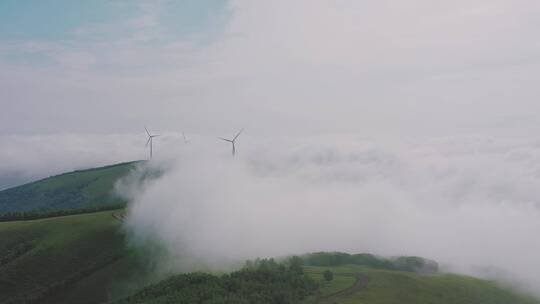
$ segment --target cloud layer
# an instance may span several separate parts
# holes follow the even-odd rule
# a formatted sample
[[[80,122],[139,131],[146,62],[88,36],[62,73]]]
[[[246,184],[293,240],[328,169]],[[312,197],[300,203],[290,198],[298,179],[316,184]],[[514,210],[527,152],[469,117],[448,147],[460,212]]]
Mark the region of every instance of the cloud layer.
[[[119,20],[123,35],[108,37],[109,27],[79,30],[77,38],[61,42],[29,41],[22,43],[4,43],[0,49],[0,89],[2,108],[3,134],[25,134],[71,132],[110,133],[133,132],[145,123],[169,130],[188,129],[193,132],[210,134],[246,126],[258,134],[300,134],[356,132],[368,136],[426,134],[432,135],[481,134],[518,134],[538,129],[538,73],[540,66],[538,36],[540,8],[536,1],[455,1],[448,3],[419,0],[397,3],[386,1],[273,1],[269,3],[239,0],[230,2],[228,8],[212,17],[223,21],[220,31],[205,43],[183,36],[175,37],[160,19],[170,4],[146,2],[140,16],[131,20]],[[48,64],[39,64],[32,60],[12,60],[19,53],[47,58]],[[204,28],[193,36],[206,34]]]
[[[354,140],[297,143],[281,142],[281,148],[245,138],[251,147],[234,159],[227,153],[194,146],[183,151],[165,175],[130,195],[134,198],[127,227],[137,241],[156,240],[165,246],[170,258],[161,260],[169,269],[186,270],[226,267],[234,261],[263,256],[278,256],[322,250],[377,253],[384,255],[419,255],[437,259],[449,270],[484,275],[497,275],[532,290],[540,288],[540,272],[533,271],[540,244],[533,236],[540,227],[538,191],[540,144],[526,140],[476,138],[458,139],[454,138],[429,142],[406,143],[387,145],[366,141]]]
[[[317,250],[369,251],[384,254],[419,254],[469,270],[476,265],[496,266],[519,276],[540,291],[540,274],[532,270],[537,263],[533,254],[540,246],[533,234],[538,230],[538,142],[531,135],[539,132],[539,58],[540,2],[533,0],[412,1],[294,0],[259,1],[235,0],[210,19],[224,21],[208,40],[208,32],[194,32],[190,38],[173,36],[161,20],[168,1],[141,2],[141,15],[112,25],[119,31],[111,31],[110,23],[77,29],[64,40],[0,41],[0,133],[1,137],[0,188],[71,169],[145,157],[144,134],[132,135],[146,124],[158,131],[177,134],[160,138],[156,159],[166,159],[175,166],[166,175],[135,193],[130,224],[135,237],[161,239],[172,254],[190,257],[202,265],[219,265],[225,260]],[[241,127],[247,127],[246,146],[239,146],[241,157],[231,161],[228,148],[213,137],[232,135]],[[202,135],[190,146],[182,145],[179,131]],[[349,134],[366,140],[339,140]],[[180,261],[179,268],[194,264]]]

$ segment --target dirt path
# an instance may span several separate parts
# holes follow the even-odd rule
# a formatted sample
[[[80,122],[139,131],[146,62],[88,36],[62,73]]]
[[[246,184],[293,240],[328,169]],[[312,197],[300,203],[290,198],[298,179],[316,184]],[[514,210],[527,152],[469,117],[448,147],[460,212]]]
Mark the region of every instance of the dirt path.
[[[342,290],[333,294],[318,299],[317,304],[336,304],[339,300],[351,295],[361,290],[366,287],[369,282],[369,278],[367,276],[360,273],[353,274],[334,274],[336,275],[349,276],[353,276],[352,275],[356,277],[356,282],[350,287]]]
[[[112,215],[112,217],[122,223],[124,222],[125,218],[125,213],[113,212]]]

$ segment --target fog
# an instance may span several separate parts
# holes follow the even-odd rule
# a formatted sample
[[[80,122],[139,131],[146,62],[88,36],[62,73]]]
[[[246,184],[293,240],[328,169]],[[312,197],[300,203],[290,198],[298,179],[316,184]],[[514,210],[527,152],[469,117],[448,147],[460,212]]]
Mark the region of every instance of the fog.
[[[438,260],[445,271],[453,271],[497,279],[531,290],[540,290],[540,271],[535,271],[540,241],[534,236],[540,227],[540,213],[538,207],[540,142],[513,138],[449,138],[430,141],[384,144],[356,138],[343,138],[333,141],[315,137],[300,143],[283,139],[261,140],[247,136],[239,141],[239,154],[233,159],[228,144],[207,139],[181,148],[176,159],[153,160],[149,166],[168,169],[162,177],[126,192],[132,199],[126,228],[135,244],[159,243],[165,250],[157,260],[159,266],[170,271],[185,271],[201,269],[226,269],[245,259],[260,257],[273,257],[317,251],[366,252],[388,256],[405,255],[418,255]]]
[[[0,42],[0,95],[2,128],[0,134],[13,135],[72,133],[137,133],[145,123],[162,130],[181,130],[210,135],[246,127],[260,135],[315,135],[321,133],[356,133],[368,137],[389,136],[453,136],[466,134],[513,135],[540,131],[538,112],[540,45],[537,41],[540,18],[540,4],[534,0],[498,1],[439,1],[417,0],[400,3],[393,1],[314,0],[262,1],[237,0],[228,2],[226,11],[214,19],[224,19],[215,38],[204,44],[171,34],[160,21],[160,14],[168,5],[144,1],[147,23],[120,19],[118,23],[90,29],[93,34],[86,37],[80,28],[76,37],[66,37],[65,41]],[[32,60],[12,60],[17,55],[45,57],[51,64],[36,64]],[[125,30],[121,36],[110,38],[116,27]],[[78,57],[92,59],[66,65]]]
[[[119,190],[131,200],[126,228],[135,245],[156,241],[165,250],[154,258],[165,269],[182,271],[203,268],[223,268],[245,258],[294,254],[318,250],[362,251],[385,255],[419,255],[438,260],[448,270],[496,277],[533,290],[540,290],[540,273],[535,255],[540,248],[538,199],[540,194],[540,139],[535,136],[540,130],[540,56],[540,2],[533,0],[382,1],[324,0],[284,0],[268,1],[228,0],[225,10],[210,19],[223,20],[212,39],[196,39],[207,34],[203,28],[187,37],[177,37],[159,18],[168,7],[168,1],[141,1],[142,13],[138,18],[74,29],[62,40],[0,41],[0,188],[75,169],[147,158],[143,125],[162,135],[155,142],[155,157],[149,165],[166,171],[162,177],[142,184],[119,183]],[[214,137],[231,135],[245,126],[234,160],[228,145]],[[178,134],[185,130],[193,141],[186,146]]]

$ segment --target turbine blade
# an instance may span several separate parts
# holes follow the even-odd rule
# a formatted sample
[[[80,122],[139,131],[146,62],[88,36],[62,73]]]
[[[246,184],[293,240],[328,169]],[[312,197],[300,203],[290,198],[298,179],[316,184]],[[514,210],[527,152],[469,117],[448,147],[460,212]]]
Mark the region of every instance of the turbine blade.
[[[146,141],[146,145],[144,146],[148,146],[148,145],[152,139],[152,137],[149,137],[147,143]]]
[[[234,138],[233,140],[234,142],[243,131],[243,127],[237,134]]]
[[[147,132],[148,136],[152,136],[151,135],[145,125],[146,134]]]
[[[228,142],[234,142],[232,140],[220,137],[217,138]]]

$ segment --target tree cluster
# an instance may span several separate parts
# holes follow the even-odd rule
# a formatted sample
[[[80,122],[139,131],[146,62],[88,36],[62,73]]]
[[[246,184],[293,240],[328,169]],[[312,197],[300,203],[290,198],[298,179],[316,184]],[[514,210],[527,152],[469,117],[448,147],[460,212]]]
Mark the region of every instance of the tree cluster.
[[[386,258],[364,253],[358,254],[351,254],[339,252],[318,252],[305,255],[302,258],[306,265],[323,267],[347,265],[356,265],[369,266],[375,268],[381,269],[396,270],[414,272],[438,272],[438,266],[437,262],[420,257],[408,257]]]
[[[302,272],[301,259],[293,258],[287,263],[278,263],[272,259],[259,259],[255,261],[249,261],[243,269],[227,274],[219,276],[205,273],[191,273],[174,276],[157,284],[144,289],[132,296],[117,302],[117,304],[146,303],[203,303],[214,304],[229,303],[246,304],[250,303],[257,304],[281,304],[298,303],[316,291],[317,287],[315,282]]]
[[[64,209],[51,211],[44,211],[12,212],[4,213],[0,214],[0,222],[12,221],[27,220],[32,220],[53,217],[65,216],[70,215],[78,214],[91,213],[103,211],[114,210],[120,209],[125,207],[124,203],[119,204],[115,204],[99,206],[83,208]]]

